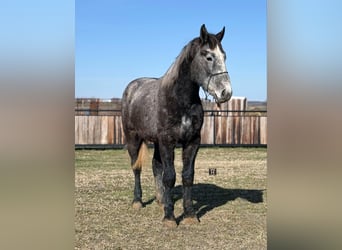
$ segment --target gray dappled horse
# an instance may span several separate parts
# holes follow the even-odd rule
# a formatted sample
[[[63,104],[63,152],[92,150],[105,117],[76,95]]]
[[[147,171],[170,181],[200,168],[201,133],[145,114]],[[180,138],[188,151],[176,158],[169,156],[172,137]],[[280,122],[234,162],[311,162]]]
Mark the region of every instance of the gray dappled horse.
[[[199,94],[200,86],[206,92],[213,96],[216,102],[220,103],[228,101],[232,95],[232,90],[230,80],[225,63],[226,55],[221,44],[225,29],[215,35],[207,32],[205,25],[201,25],[200,37],[194,39],[187,44],[162,78],[140,78],[130,82],[123,94],[122,103],[122,122],[135,179],[133,207],[138,208],[142,207],[142,193],[140,179],[144,152],[146,147],[146,142],[154,142],[154,154],[152,164],[156,187],[156,201],[164,207],[164,217],[163,221],[166,226],[173,227],[177,226],[174,214],[174,206],[170,191],[174,187],[176,176],[174,166],[174,151],[176,144],[181,144],[183,148],[182,156],[183,164],[182,176],[183,192],[184,223],[199,222],[192,204],[191,188],[193,187],[195,158],[200,144],[200,133],[203,121],[203,110]]]

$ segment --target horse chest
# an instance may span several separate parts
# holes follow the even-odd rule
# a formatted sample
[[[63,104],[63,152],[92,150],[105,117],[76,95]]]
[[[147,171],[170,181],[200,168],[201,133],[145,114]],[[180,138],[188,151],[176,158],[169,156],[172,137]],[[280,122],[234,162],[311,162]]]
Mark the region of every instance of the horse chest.
[[[181,118],[181,121],[179,129],[180,131],[180,136],[182,139],[186,139],[192,137],[196,134],[198,134],[198,133],[201,128],[199,124],[198,125],[198,121],[197,117],[187,115],[183,115]]]
[[[180,128],[182,132],[186,132],[192,129],[192,121],[191,117],[187,116],[188,115],[183,115],[181,119],[181,123]]]

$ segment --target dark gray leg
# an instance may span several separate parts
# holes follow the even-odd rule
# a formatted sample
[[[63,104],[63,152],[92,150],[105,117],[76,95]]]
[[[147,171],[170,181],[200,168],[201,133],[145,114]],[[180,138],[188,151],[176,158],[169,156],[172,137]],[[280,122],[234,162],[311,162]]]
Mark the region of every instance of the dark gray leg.
[[[135,163],[138,158],[139,149],[141,144],[141,141],[136,141],[133,143],[128,143],[127,141],[128,150],[131,160],[131,166],[132,166],[135,179],[134,191],[133,208],[138,209],[142,207],[142,197],[141,180],[140,175],[141,177],[141,165],[136,165]]]
[[[173,201],[171,195],[171,191],[175,184],[176,176],[174,166],[174,150],[175,146],[171,144],[171,146],[166,144],[164,145],[160,143],[159,146],[159,150],[163,166],[163,173],[162,178],[163,184],[165,188],[164,193],[164,197],[163,201],[164,207],[164,224],[169,227],[176,227],[177,225],[175,220],[174,211],[174,206]]]
[[[164,190],[165,190],[162,177],[163,173],[163,167],[160,155],[159,148],[159,144],[157,143],[155,143],[155,147],[154,154],[152,162],[153,174],[154,174],[156,190],[156,199],[159,205],[163,205]]]
[[[143,206],[142,199],[142,192],[140,176],[141,176],[141,170],[139,169],[135,169],[133,170],[135,179],[134,195],[133,204],[133,208],[138,209],[142,207]]]
[[[183,162],[182,180],[183,188],[183,198],[184,216],[186,220],[188,218],[191,219],[186,221],[190,223],[198,221],[197,216],[196,218],[196,213],[193,207],[192,194],[192,189],[194,178],[194,170],[195,158],[198,152],[200,139],[197,139],[189,144],[183,145],[183,156],[182,154]],[[193,221],[190,220],[193,219]]]

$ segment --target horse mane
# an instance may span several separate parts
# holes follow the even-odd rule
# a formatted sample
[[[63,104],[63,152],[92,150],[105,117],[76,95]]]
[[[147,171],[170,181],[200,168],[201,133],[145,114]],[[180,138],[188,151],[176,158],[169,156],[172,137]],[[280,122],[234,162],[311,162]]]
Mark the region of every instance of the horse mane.
[[[172,87],[178,77],[181,70],[181,66],[185,63],[191,63],[192,60],[195,54],[198,47],[202,47],[203,45],[199,37],[197,37],[191,41],[185,46],[184,46],[182,50],[175,60],[174,62],[169,68],[163,77],[162,76],[161,83],[162,87]],[[219,43],[214,34],[208,34],[208,40],[207,42],[210,48],[210,49],[214,49]]]
[[[194,39],[194,40],[190,42],[185,46],[183,48],[179,55],[176,58],[174,62],[169,68],[163,77],[161,83],[162,87],[169,87],[173,85],[178,77],[180,72],[181,66],[185,61],[189,63],[190,59],[191,49],[196,39]]]

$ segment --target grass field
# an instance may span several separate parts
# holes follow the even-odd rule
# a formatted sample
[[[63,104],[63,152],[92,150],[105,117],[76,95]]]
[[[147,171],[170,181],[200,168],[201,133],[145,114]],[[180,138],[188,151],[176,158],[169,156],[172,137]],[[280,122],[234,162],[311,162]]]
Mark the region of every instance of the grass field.
[[[76,249],[266,249],[266,219],[267,201],[266,178],[266,164],[267,150],[262,148],[201,148],[197,156],[193,194],[194,202],[201,223],[194,225],[185,225],[181,224],[175,229],[167,229],[163,227],[162,222],[163,213],[154,200],[154,181],[150,162],[143,170],[142,177],[143,201],[147,205],[137,212],[130,207],[133,196],[133,174],[129,166],[129,158],[126,150],[108,150],[104,151],[82,150],[75,152],[75,211]],[[183,211],[181,193],[181,151],[177,148],[175,163],[177,174],[176,186],[173,195],[175,202],[175,217],[180,217]],[[217,168],[217,175],[208,174],[208,168]],[[150,159],[153,151],[150,150]]]

